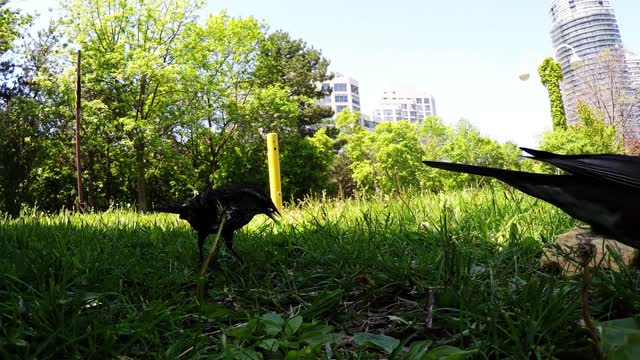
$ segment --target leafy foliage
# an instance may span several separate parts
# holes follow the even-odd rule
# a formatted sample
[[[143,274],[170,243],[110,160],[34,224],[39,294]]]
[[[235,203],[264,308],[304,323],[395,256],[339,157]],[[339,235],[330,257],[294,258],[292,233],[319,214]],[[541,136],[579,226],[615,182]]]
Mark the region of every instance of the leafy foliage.
[[[537,68],[543,85],[547,88],[551,105],[551,110],[553,129],[565,129],[567,125],[564,106],[560,88],[560,83],[563,78],[561,65],[551,57],[548,57],[543,60],[542,64]]]
[[[602,339],[604,349],[607,353],[609,359],[614,359],[618,360],[627,359],[632,359],[640,355],[640,323],[638,317],[634,316],[635,317],[607,321],[600,324],[597,328],[599,335]]]
[[[316,84],[333,78],[333,74],[328,72],[329,61],[323,57],[320,51],[308,46],[302,39],[292,40],[287,32],[277,31],[267,36],[260,44],[259,55],[256,66],[256,79],[262,87],[277,83],[285,85],[289,90],[290,97],[296,100],[301,111],[298,118],[297,125],[301,131],[306,131],[306,126],[318,123],[334,114],[329,107],[316,104],[315,100],[330,94],[330,92],[317,87]]]
[[[450,139],[444,146],[442,150],[442,155],[446,160],[454,162],[483,166],[519,169],[520,165],[519,157],[520,151],[514,144],[508,143],[502,145],[495,141],[480,134],[479,130],[466,120],[462,119],[450,131]],[[469,184],[489,181],[489,179],[461,173],[450,173],[444,181],[448,188],[458,188]]]
[[[435,190],[459,188],[473,184],[486,179],[465,174],[444,172],[418,165],[422,159],[439,160],[474,164],[484,166],[505,167],[518,169],[522,166],[519,157],[520,151],[514,144],[508,143],[502,145],[484,136],[467,120],[461,120],[454,126],[445,126],[438,117],[429,117],[419,124],[414,124],[407,121],[387,122],[376,125],[373,134],[356,125],[360,115],[345,110],[336,117],[336,127],[341,129],[340,140],[346,141],[346,151],[351,161],[350,167],[353,173],[353,178],[361,189],[386,193],[419,187]]]
[[[566,128],[557,129],[544,133],[539,148],[549,151],[562,154],[590,154],[613,153],[619,153],[623,150],[621,145],[618,140],[615,126],[605,124],[603,115],[593,110],[584,102],[578,103],[578,112],[583,123],[578,125],[571,125]]]
[[[325,133],[315,134],[310,126],[333,114],[329,108],[316,105],[316,99],[326,94],[314,85],[333,76],[326,71],[329,63],[318,50],[282,31],[267,33],[267,26],[252,18],[233,18],[222,12],[198,23],[195,15],[204,3],[199,0],[181,0],[177,2],[127,0],[118,2],[65,0],[62,4],[63,16],[24,47],[10,49],[10,41],[26,32],[22,27],[30,19],[2,7],[2,26],[11,30],[3,33],[2,52],[12,50],[22,62],[2,68],[4,77],[12,76],[14,66],[21,66],[13,85],[3,81],[2,133],[3,165],[0,180],[2,189],[16,188],[15,192],[2,191],[0,209],[16,216],[25,205],[51,210],[74,206],[75,191],[73,149],[73,109],[75,101],[75,54],[65,40],[82,47],[82,103],[81,156],[85,189],[90,208],[105,209],[116,204],[137,203],[140,210],[159,202],[182,201],[194,192],[221,185],[247,185],[266,186],[265,137],[268,132],[278,133],[282,147],[284,198],[299,198],[328,189],[330,179],[328,171],[334,159]],[[6,106],[15,96],[23,96],[10,107]]]
[[[80,1],[70,0],[63,3],[65,15],[62,23],[65,28],[67,37],[82,47],[85,59],[83,66],[86,87],[90,90],[86,97],[91,100],[100,100],[108,107],[112,116],[109,122],[117,125],[116,136],[120,138],[129,156],[135,160],[135,174],[137,201],[140,209],[144,210],[148,207],[147,186],[148,150],[161,140],[163,136],[178,126],[173,107],[178,101],[178,84],[181,77],[185,58],[181,56],[180,50],[186,34],[185,29],[195,18],[195,13],[203,4],[198,1],[179,1],[167,7],[163,0],[145,1],[132,0],[112,2],[102,0]]]
[[[323,351],[323,346],[332,342],[339,338],[339,334],[333,333],[333,327],[316,323],[305,323],[300,315],[284,320],[281,315],[274,313],[268,313],[260,317],[251,318],[247,323],[228,331],[227,336],[231,339],[214,359],[224,359],[231,358],[240,354],[248,358],[273,358],[300,359],[314,359],[319,357]]]

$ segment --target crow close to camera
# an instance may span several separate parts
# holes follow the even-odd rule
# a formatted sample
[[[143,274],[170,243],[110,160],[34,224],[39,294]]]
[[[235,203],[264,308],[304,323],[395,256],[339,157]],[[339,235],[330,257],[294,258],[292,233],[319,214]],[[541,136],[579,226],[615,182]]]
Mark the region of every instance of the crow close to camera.
[[[590,225],[593,232],[619,241],[634,248],[640,248],[640,233],[637,228],[640,223],[640,157],[634,156],[609,154],[587,155],[561,155],[533,149],[520,148],[531,155],[526,157],[551,164],[569,173],[568,175],[549,175],[462,164],[431,161],[422,161],[428,166],[446,170],[496,178],[530,195],[555,205],[571,216]]]
[[[226,247],[238,258],[240,257],[233,248],[233,240],[234,232],[250,222],[256,214],[264,214],[275,221],[274,215],[281,215],[272,200],[262,191],[251,188],[219,188],[202,192],[190,200],[186,205],[178,206],[164,206],[156,208],[155,211],[179,214],[179,218],[186,220],[197,234],[200,259],[202,263],[204,241],[208,235],[217,233],[220,224],[224,215],[225,220],[220,237],[225,241]]]

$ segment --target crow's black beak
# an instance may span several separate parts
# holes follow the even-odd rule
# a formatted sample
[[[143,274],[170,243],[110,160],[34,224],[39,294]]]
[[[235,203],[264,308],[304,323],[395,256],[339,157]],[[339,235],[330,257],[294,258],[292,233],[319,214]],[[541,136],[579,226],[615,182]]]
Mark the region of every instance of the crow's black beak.
[[[272,219],[272,220],[277,222],[279,220],[273,215],[277,215],[279,217],[281,216],[280,212],[276,209],[278,208],[271,208],[273,209],[268,209],[268,212],[267,210],[266,215]]]

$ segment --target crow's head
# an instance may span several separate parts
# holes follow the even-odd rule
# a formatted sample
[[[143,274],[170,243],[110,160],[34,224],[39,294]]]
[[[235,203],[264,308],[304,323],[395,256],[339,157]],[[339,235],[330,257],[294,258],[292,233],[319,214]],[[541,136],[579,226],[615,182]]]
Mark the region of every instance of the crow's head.
[[[272,219],[272,220],[277,221],[275,215],[281,215],[276,206],[273,202],[271,198],[262,191],[257,189],[246,188],[241,190],[243,192],[251,199],[252,206],[257,213],[261,213],[266,215]]]
[[[272,220],[277,221],[274,215],[280,216],[281,215],[274,203],[271,200],[270,203],[265,209],[265,210],[264,214],[271,218]]]

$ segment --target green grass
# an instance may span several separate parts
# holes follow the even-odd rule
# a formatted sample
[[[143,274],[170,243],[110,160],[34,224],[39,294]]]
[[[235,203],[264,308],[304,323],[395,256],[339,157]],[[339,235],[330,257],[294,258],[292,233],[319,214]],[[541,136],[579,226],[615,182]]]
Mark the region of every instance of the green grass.
[[[123,210],[81,215],[68,213],[47,216],[33,212],[18,219],[0,221],[0,358],[9,358],[237,358],[281,358],[288,352],[303,358],[374,359],[382,357],[406,358],[409,346],[415,352],[424,339],[434,342],[431,347],[446,345],[473,351],[472,358],[575,358],[589,352],[589,344],[580,324],[579,281],[540,271],[539,260],[544,245],[577,223],[556,208],[516,192],[500,189],[439,194],[408,194],[379,199],[328,200],[314,198],[287,208],[281,223],[274,224],[261,215],[236,235],[235,246],[244,259],[237,261],[222,249],[207,276],[205,297],[196,298],[199,268],[195,234],[174,215],[158,214],[142,215]],[[592,314],[598,320],[621,318],[640,312],[639,276],[627,269],[619,273],[597,273],[591,286]],[[400,345],[390,356],[381,344],[363,343],[361,333],[382,334],[400,340]],[[433,328],[426,327],[428,289],[434,290]]]

